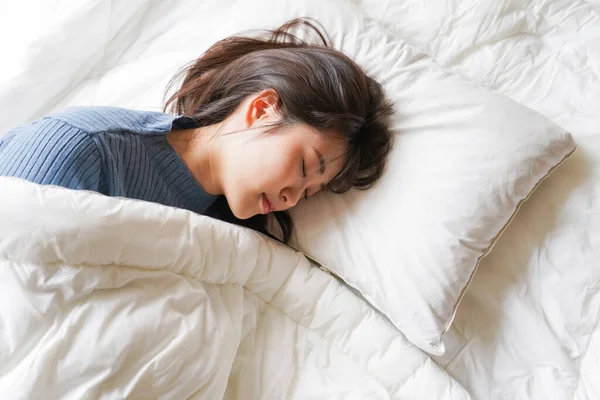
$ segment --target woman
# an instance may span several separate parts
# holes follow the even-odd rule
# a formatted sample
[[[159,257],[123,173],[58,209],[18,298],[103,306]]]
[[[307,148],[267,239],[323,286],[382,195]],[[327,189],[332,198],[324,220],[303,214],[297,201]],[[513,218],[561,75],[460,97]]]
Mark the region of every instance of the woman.
[[[391,145],[391,135],[384,121],[392,109],[384,98],[381,86],[362,71],[351,59],[331,48],[320,31],[306,20],[298,19],[287,23],[264,38],[232,37],[219,41],[175,78],[183,77],[182,85],[167,102],[164,112],[169,109],[179,116],[109,107],[91,107],[73,108],[10,131],[0,141],[0,176],[15,176],[42,184],[49,184],[154,202],[186,209],[252,228],[266,234],[267,214],[274,212],[280,224],[284,241],[290,238],[293,223],[285,211],[324,188],[340,193],[353,187],[367,188],[380,177]],[[302,26],[319,37],[319,44],[300,40],[288,31]]]

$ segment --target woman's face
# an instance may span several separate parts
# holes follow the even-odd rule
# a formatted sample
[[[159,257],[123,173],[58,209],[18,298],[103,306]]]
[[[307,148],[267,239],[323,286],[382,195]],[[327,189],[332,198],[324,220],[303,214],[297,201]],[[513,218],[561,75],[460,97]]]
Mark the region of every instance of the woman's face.
[[[246,219],[258,214],[264,214],[274,211],[281,211],[289,209],[302,199],[310,197],[327,185],[341,170],[345,159],[346,147],[344,140],[332,134],[328,135],[318,133],[308,126],[299,124],[294,126],[277,128],[270,132],[260,128],[231,135],[238,136],[237,140],[231,140],[221,158],[221,179],[222,189],[230,207],[235,216],[241,219]]]

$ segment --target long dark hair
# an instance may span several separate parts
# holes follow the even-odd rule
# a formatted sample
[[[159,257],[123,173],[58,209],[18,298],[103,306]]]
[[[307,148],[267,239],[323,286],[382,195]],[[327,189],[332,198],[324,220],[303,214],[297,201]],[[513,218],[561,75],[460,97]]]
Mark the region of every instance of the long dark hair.
[[[336,193],[342,193],[353,187],[367,190],[382,174],[393,139],[386,122],[392,111],[392,105],[385,99],[382,87],[347,56],[332,48],[323,30],[307,19],[295,19],[272,31],[261,31],[253,37],[235,36],[221,40],[208,49],[203,55],[179,72],[169,83],[167,92],[183,77],[182,86],[166,101],[165,110],[190,117],[201,127],[222,122],[234,112],[246,97],[266,89],[273,89],[279,96],[278,110],[281,116],[278,126],[287,126],[300,123],[308,125],[321,132],[335,132],[341,134],[348,143],[348,152],[344,156],[346,160],[341,171],[327,186]],[[254,229],[273,237],[267,230],[267,217],[261,214],[246,220],[237,219],[229,208],[225,197],[221,196],[208,210],[207,215]],[[276,212],[284,243],[290,239],[293,228],[292,220],[287,212]],[[301,39],[290,32],[301,28],[310,39]]]

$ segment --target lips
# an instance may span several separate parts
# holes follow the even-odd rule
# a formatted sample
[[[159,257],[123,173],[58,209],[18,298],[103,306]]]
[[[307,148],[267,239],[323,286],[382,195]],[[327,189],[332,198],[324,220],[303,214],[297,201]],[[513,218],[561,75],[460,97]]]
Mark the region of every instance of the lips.
[[[268,214],[269,212],[274,211],[276,207],[269,200],[265,194],[263,194],[263,212],[264,214]]]

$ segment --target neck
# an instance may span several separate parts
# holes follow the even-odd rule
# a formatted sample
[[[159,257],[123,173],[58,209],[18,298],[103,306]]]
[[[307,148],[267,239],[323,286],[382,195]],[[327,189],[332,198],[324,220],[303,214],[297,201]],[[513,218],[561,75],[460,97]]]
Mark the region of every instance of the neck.
[[[218,179],[218,166],[215,159],[216,147],[216,133],[220,128],[220,124],[216,124],[209,126],[194,129],[172,130],[167,137],[168,142],[179,156],[203,189],[210,195],[219,195],[224,194]]]

